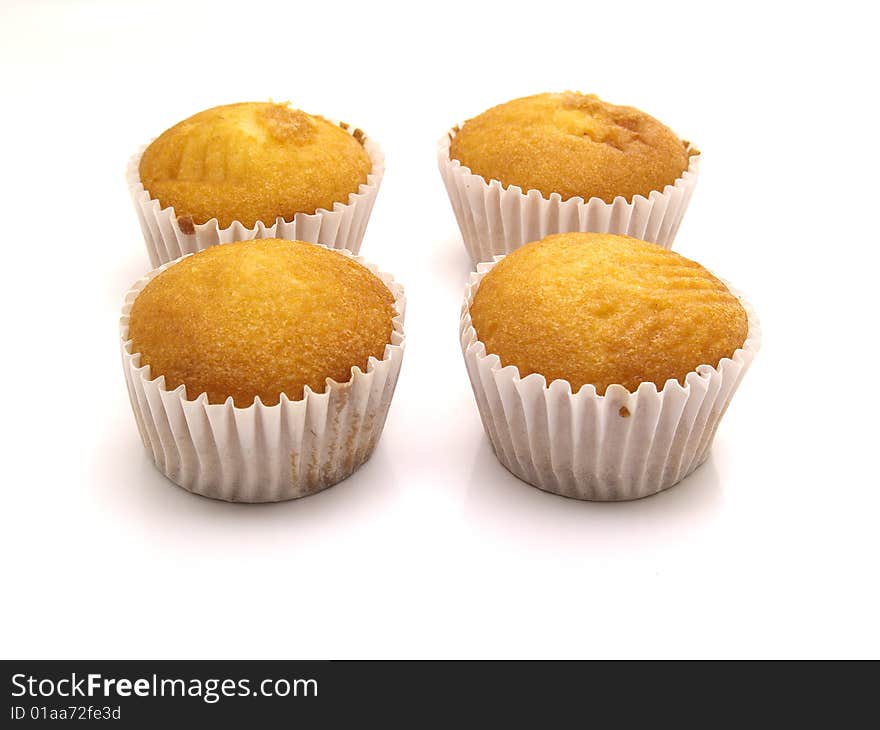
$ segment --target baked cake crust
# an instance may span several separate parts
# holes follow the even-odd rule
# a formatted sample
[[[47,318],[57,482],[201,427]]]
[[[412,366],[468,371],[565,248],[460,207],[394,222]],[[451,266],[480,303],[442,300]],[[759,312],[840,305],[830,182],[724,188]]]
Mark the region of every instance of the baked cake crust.
[[[540,94],[514,100],[494,107],[467,121],[450,141],[450,156],[487,181],[498,180],[506,187],[516,185],[525,192],[536,188],[546,199],[556,192],[564,199],[598,197],[610,204],[618,195],[629,201],[636,195],[646,196],[675,182],[689,166],[689,157],[696,152],[659,121],[635,108],[610,104],[593,95],[565,92]]]
[[[171,127],[150,144],[141,157],[139,171],[141,182],[152,198],[158,199],[163,208],[173,206],[177,217],[190,223],[201,224],[215,218],[223,229],[237,220],[250,229],[259,221],[271,226],[279,216],[289,222],[297,212],[311,214],[320,208],[332,210],[335,202],[347,204],[351,193],[357,193],[371,171],[371,162],[361,143],[362,135],[353,136],[336,124],[282,104],[248,102],[215,107],[201,112]]]
[[[230,395],[238,407],[248,407],[258,395],[265,405],[277,405],[283,392],[292,400],[302,399],[306,385],[316,392],[325,392],[327,377],[344,384],[350,380],[352,366],[366,371],[369,357],[382,359],[393,330],[394,297],[380,279],[362,265],[344,255],[310,243],[271,239],[217,245],[177,262],[148,282],[132,304],[129,323],[132,353],[141,353],[141,365],[151,365],[151,377],[164,376],[169,391],[184,383],[190,400],[205,392],[210,403],[223,403]]]
[[[591,233],[562,233],[526,245],[502,259],[483,278],[470,306],[471,321],[488,354],[499,355],[502,366],[516,365],[522,377],[538,372],[549,382],[558,379],[569,381],[574,392],[591,383],[602,396],[610,384],[619,384],[633,393],[642,382],[653,382],[660,390],[670,378],[684,384],[684,378],[702,364],[717,366],[722,358],[732,356],[744,343],[748,333],[748,317],[741,303],[721,281],[700,265],[662,247],[625,236]]]

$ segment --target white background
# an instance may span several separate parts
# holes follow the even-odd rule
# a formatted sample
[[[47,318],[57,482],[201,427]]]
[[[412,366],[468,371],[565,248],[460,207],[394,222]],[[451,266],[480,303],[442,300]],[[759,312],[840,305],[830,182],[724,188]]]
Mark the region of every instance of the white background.
[[[880,646],[877,336],[878,188],[876,23],[855,4],[557,3],[323,3],[43,2],[6,2],[0,19],[3,372],[0,652],[4,657],[205,658],[446,657],[879,656]],[[435,166],[436,142],[448,127],[497,103],[532,92],[577,89],[643,108],[698,145],[704,153],[700,181],[675,246],[745,291],[762,319],[765,343],[718,432],[712,456],[692,477],[666,493],[633,504],[580,503],[540,492],[512,477],[496,462],[481,427],[457,343],[458,311],[469,264]],[[384,437],[371,461],[347,482],[303,501],[261,506],[225,504],[190,495],[161,477],[146,456],[131,416],[119,362],[117,323],[123,293],[150,267],[122,173],[136,147],[187,115],[216,104],[271,98],[361,126],[383,146],[388,168],[361,252],[408,287],[407,352]]]

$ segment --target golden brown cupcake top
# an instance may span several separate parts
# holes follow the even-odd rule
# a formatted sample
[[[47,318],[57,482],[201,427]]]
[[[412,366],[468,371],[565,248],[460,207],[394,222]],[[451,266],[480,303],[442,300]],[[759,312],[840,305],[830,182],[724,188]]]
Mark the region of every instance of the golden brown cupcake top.
[[[190,400],[206,392],[211,403],[223,403],[231,395],[237,407],[249,407],[257,395],[265,405],[277,405],[283,392],[291,399],[302,399],[305,385],[317,392],[325,391],[327,377],[341,383],[350,381],[352,366],[366,371],[369,357],[383,359],[385,347],[391,340],[395,311],[393,295],[379,278],[362,265],[341,254],[311,243],[267,239],[218,245],[177,262],[151,280],[137,296],[130,311],[129,332],[132,353],[141,353],[141,365],[151,365],[151,377],[164,376],[169,390],[185,384]]]
[[[486,180],[498,180],[505,186],[518,186],[525,192],[536,188],[545,198],[556,192],[564,199],[581,196],[585,201],[595,196],[610,204],[619,195],[630,201],[635,195],[647,196],[654,190],[660,191],[680,177],[689,165],[689,146],[657,120],[635,108],[608,104],[594,95],[567,92],[547,93],[521,98],[493,107],[465,123],[451,141],[450,156]]]
[[[715,367],[744,344],[748,331],[748,317],[742,305],[720,280],[695,262],[654,244],[625,236],[591,233],[562,233],[526,245],[502,259],[483,277],[470,308],[472,323],[488,354],[498,354],[503,366],[516,365],[522,377],[538,372],[549,382],[558,379],[567,380],[575,393],[585,384],[593,384],[601,396],[610,384],[619,384],[632,392],[643,382],[652,382],[661,390],[669,378],[683,383],[686,375],[704,363]]]
[[[175,125],[152,142],[143,153],[139,166],[140,181],[153,199],[158,199],[163,208],[173,206],[179,219],[198,225],[216,217],[222,228],[237,220],[250,229],[259,221],[271,226],[280,217],[289,221],[297,213],[313,213],[320,208],[331,210],[336,201],[347,205],[350,193],[357,193],[371,169],[371,161],[359,140],[330,121],[275,103],[239,103],[217,107],[203,111]]]

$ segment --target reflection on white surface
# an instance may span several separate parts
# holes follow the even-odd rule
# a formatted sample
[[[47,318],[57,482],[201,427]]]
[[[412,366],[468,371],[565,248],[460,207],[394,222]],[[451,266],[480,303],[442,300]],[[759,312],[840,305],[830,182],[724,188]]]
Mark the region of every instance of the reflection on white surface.
[[[357,529],[358,525],[374,521],[395,499],[398,493],[393,462],[381,439],[372,457],[356,472],[338,484],[308,497],[281,502],[256,504],[234,503],[211,499],[183,490],[158,471],[140,442],[133,422],[115,431],[107,435],[112,441],[103,452],[111,458],[96,464],[95,486],[101,492],[96,496],[124,527],[150,535],[161,535],[170,542],[164,547],[187,547],[194,535],[210,541],[218,540],[249,551],[260,547],[260,541],[277,533],[276,538],[293,543],[314,540],[320,541],[320,536]]]
[[[484,438],[476,454],[466,496],[465,510],[468,518],[495,539],[512,543],[529,542],[533,548],[548,552],[560,550],[596,547],[626,551],[641,551],[645,545],[686,539],[688,533],[710,522],[722,504],[722,486],[712,456],[691,475],[675,486],[652,496],[630,502],[587,502],[548,493],[520,480],[505,469],[495,457],[488,439]]]

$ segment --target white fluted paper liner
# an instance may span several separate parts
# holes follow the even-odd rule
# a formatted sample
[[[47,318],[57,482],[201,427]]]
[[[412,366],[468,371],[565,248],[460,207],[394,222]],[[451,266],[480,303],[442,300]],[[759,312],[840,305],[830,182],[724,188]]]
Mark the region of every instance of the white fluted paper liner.
[[[125,297],[120,326],[123,366],[132,408],[142,440],[159,470],[182,488],[207,497],[238,502],[269,502],[298,498],[318,492],[348,477],[371,456],[383,429],[400,370],[405,342],[403,327],[405,300],[402,286],[364,260],[345,251],[339,252],[365,265],[384,282],[396,299],[391,341],[380,360],[370,356],[366,371],[353,367],[350,381],[341,384],[328,379],[325,391],[319,394],[306,386],[303,399],[294,401],[282,394],[279,404],[266,407],[258,397],[250,407],[237,408],[230,397],[224,404],[209,404],[205,393],[190,401],[183,385],[173,390],[166,390],[164,376],[152,379],[149,365],[140,366],[140,355],[131,351],[132,342],[128,336],[130,307],[137,296],[150,280],[176,261],[163,265],[138,281]]]
[[[758,320],[751,306],[733,288],[748,314],[748,336],[742,347],[715,367],[703,364],[686,376],[684,387],[677,380],[669,380],[659,392],[653,383],[642,383],[633,394],[621,385],[611,385],[601,397],[591,384],[572,394],[570,383],[558,379],[547,385],[544,377],[534,373],[522,379],[516,366],[502,367],[499,356],[487,353],[472,324],[468,309],[484,275],[503,257],[496,257],[494,262],[480,264],[469,280],[460,322],[460,341],[482,422],[499,461],[517,477],[546,491],[585,500],[630,500],[648,496],[676,484],[703,463],[708,456],[718,424],[760,345],[761,334]]]
[[[507,254],[527,243],[557,233],[578,231],[623,234],[671,248],[697,181],[700,158],[698,151],[690,155],[688,169],[676,180],[661,191],[652,191],[648,197],[637,195],[630,201],[618,196],[611,204],[595,197],[585,201],[580,196],[565,200],[556,192],[546,199],[540,191],[532,189],[525,193],[517,186],[504,187],[499,180],[487,181],[450,156],[450,144],[459,128],[455,127],[444,135],[438,146],[438,165],[466,248],[474,263],[491,261],[494,256]]]
[[[335,202],[332,210],[320,208],[314,214],[298,213],[288,222],[279,216],[271,225],[258,221],[254,227],[248,228],[238,221],[225,228],[221,228],[216,218],[200,225],[185,221],[183,230],[172,205],[163,209],[158,200],[152,199],[141,183],[138,169],[142,154],[148,145],[144,145],[129,161],[126,178],[152,266],[157,267],[187,254],[196,252],[217,244],[261,238],[277,238],[310,242],[358,253],[384,172],[384,157],[377,143],[365,135],[360,139],[373,165],[365,183],[360,185],[358,191],[350,194],[347,203]],[[340,124],[351,136],[362,135],[361,131],[348,125]]]

